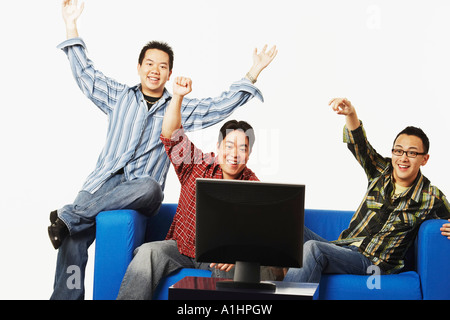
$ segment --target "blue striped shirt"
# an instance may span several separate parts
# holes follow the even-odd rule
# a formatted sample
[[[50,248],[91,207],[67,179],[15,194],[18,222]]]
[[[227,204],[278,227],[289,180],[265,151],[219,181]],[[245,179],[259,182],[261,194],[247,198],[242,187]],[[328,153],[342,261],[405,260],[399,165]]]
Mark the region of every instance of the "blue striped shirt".
[[[165,89],[162,97],[149,111],[140,88],[141,84],[130,87],[107,77],[95,68],[92,62],[86,55],[86,46],[81,38],[75,38],[64,41],[57,47],[67,54],[73,74],[80,89],[97,107],[107,115],[109,121],[105,145],[98,159],[95,169],[88,177],[81,190],[94,193],[113,175],[119,170],[123,168],[127,180],[150,176],[160,183],[163,189],[170,164],[163,145],[160,140],[161,127],[165,111],[171,99],[170,93]],[[217,123],[229,116],[234,110],[256,96],[263,102],[262,93],[245,78],[232,84],[229,90],[224,92],[216,98],[194,99],[185,97],[181,108],[183,128],[187,131],[191,131],[208,127]]]

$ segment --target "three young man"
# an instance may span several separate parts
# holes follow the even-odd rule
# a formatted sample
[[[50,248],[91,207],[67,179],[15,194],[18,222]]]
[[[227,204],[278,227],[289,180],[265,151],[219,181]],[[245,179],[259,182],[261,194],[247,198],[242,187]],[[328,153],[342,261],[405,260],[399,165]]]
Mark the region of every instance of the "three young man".
[[[201,119],[202,127],[210,126],[229,116],[233,110],[255,96],[262,98],[261,93],[252,84],[264,68],[272,61],[276,54],[276,49],[254,55],[254,63],[246,79],[234,83],[225,98],[197,100],[184,98],[184,95],[171,96],[164,87],[172,74],[173,53],[169,47],[162,43],[154,42],[143,48],[139,59],[138,72],[141,81],[140,85],[129,87],[106,77],[96,69],[87,57],[84,43],[78,36],[76,22],[84,7],[77,6],[77,1],[65,0],[63,4],[63,16],[65,20],[68,40],[60,45],[67,55],[78,84],[83,91],[109,118],[110,123],[105,147],[100,156],[96,168],[88,178],[74,203],[52,213],[50,219],[49,235],[54,246],[59,249],[53,298],[66,299],[82,298],[85,290],[66,290],[67,266],[78,265],[84,274],[87,257],[87,249],[95,237],[94,227],[95,217],[100,211],[125,208],[137,209],[145,214],[152,215],[157,211],[163,198],[164,181],[169,167],[169,161],[159,138],[159,134],[167,106],[170,102],[179,103],[181,123],[184,130],[192,130],[196,121]],[[384,273],[395,273],[402,269],[404,252],[411,243],[422,221],[429,218],[449,218],[449,206],[445,196],[420,173],[420,167],[428,161],[427,140],[419,130],[411,128],[398,136],[394,144],[392,159],[384,158],[377,154],[368,142],[363,128],[351,103],[345,99],[334,99],[331,104],[337,112],[346,116],[346,141],[357,159],[366,171],[370,184],[366,197],[347,228],[337,242],[329,243],[308,233],[308,237],[314,241],[305,242],[305,261],[303,269],[290,269],[286,277],[286,281],[309,281],[318,282],[322,273],[329,272],[365,274],[367,266],[374,264],[379,266]],[[238,166],[247,163],[225,158],[224,167],[219,166],[223,178],[243,177],[244,168]],[[176,238],[176,226],[174,225],[169,236],[176,244],[177,252],[182,246]],[[450,223],[442,226],[442,234],[450,238]],[[345,268],[332,259],[337,256],[345,257]],[[180,79],[186,89],[188,79]],[[232,174],[228,175],[225,165],[229,166]],[[218,265],[223,269],[230,269],[229,265]],[[192,252],[186,251],[187,255],[192,260]],[[182,96],[181,102],[176,100]]]

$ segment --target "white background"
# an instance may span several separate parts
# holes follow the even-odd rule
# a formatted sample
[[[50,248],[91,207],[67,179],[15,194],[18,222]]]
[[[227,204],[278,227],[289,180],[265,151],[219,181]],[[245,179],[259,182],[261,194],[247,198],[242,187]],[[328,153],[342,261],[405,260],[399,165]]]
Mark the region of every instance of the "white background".
[[[248,71],[252,63],[252,50],[265,44],[278,45],[279,53],[275,61],[261,75],[257,84],[265,96],[265,104],[255,99],[234,113],[231,118],[248,121],[255,127],[256,143],[249,165],[263,181],[301,183],[307,186],[306,207],[354,210],[358,206],[366,188],[366,180],[363,172],[342,142],[343,118],[334,114],[327,105],[330,98],[344,96],[352,101],[365,125],[370,141],[380,153],[389,156],[394,136],[407,125],[415,125],[425,129],[431,141],[430,160],[422,172],[445,193],[450,191],[448,164],[450,61],[450,1],[317,0],[313,1],[274,0],[199,0],[185,1],[175,0],[153,1],[86,0],[85,10],[79,21],[79,31],[88,46],[88,54],[98,68],[107,75],[129,85],[139,83],[136,68],[139,51],[148,40],[168,41],[176,51],[173,77],[182,75],[192,77],[194,85],[192,97],[216,96]],[[60,0],[45,1],[24,0],[8,2],[0,11],[1,49],[0,68],[1,72],[0,161],[1,174],[0,213],[2,217],[0,225],[0,299],[47,299],[51,296],[56,257],[47,235],[49,212],[73,201],[83,182],[94,166],[105,140],[106,116],[81,94],[72,77],[66,57],[56,46],[65,39]],[[219,125],[190,135],[194,142],[205,151],[214,151]],[[171,168],[165,192],[165,202],[177,202],[180,187]],[[95,246],[91,246],[86,282],[88,299],[92,298],[93,256]],[[172,81],[166,86],[171,91]]]

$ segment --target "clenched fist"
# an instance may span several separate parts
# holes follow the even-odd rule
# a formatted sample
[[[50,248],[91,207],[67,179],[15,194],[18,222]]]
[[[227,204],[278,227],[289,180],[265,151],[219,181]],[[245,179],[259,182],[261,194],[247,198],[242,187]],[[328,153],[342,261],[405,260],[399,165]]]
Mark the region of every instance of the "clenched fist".
[[[177,95],[183,97],[188,94],[192,91],[192,81],[190,78],[184,77],[177,77],[174,82],[173,85],[173,95]]]

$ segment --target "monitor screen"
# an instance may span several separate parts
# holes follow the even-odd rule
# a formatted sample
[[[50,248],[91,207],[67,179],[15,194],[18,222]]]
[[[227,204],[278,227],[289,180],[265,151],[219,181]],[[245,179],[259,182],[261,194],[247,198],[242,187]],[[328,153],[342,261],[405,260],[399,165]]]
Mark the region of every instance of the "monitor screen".
[[[200,262],[230,263],[234,264],[238,262],[253,263],[263,266],[294,267],[302,267],[305,185],[271,183],[250,181],[207,179],[197,179],[196,186],[196,259]]]

